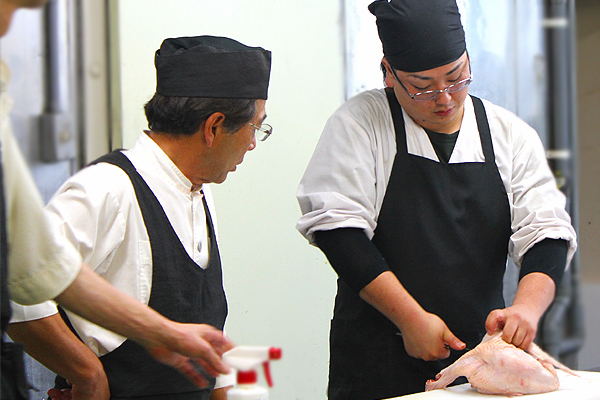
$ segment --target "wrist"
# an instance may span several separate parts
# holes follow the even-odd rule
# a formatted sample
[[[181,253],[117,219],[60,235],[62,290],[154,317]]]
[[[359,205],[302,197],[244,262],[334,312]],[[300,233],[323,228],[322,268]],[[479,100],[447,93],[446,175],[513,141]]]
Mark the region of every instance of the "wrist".
[[[70,376],[65,377],[70,383],[79,387],[88,386],[88,385],[107,380],[105,372],[102,364],[99,359],[96,359],[96,362],[88,363],[86,365],[78,367],[76,375]]]
[[[426,318],[428,314],[415,300],[411,298],[412,301],[409,301],[393,321],[395,325],[399,328],[401,332],[407,332],[416,328],[414,327],[426,326]]]
[[[139,330],[142,334],[137,335],[134,340],[144,347],[150,349],[163,346],[175,337],[179,338],[179,331],[177,327],[178,324],[168,319],[157,313],[154,313],[150,321],[146,325],[143,330]]]

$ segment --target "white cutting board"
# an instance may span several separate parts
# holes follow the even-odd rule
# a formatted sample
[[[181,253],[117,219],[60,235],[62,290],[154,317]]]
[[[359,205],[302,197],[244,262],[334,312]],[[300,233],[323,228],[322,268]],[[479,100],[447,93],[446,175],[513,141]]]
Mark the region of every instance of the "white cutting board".
[[[398,397],[394,399],[409,400],[440,400],[463,399],[485,399],[490,400],[511,398],[513,400],[517,399],[526,400],[600,400],[600,372],[575,371],[582,377],[578,378],[557,369],[560,382],[560,388],[556,391],[548,393],[523,396],[517,396],[489,395],[481,394],[474,389],[468,384],[459,385],[440,390],[436,390]]]

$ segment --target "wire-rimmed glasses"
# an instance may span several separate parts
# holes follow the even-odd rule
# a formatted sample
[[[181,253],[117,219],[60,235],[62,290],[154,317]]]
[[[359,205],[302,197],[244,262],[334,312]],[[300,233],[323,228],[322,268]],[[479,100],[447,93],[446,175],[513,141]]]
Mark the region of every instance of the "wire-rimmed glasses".
[[[252,123],[248,124],[253,127],[255,130],[255,136],[257,141],[264,141],[272,134],[273,128],[272,126],[268,124],[264,124],[264,123],[259,126]]]
[[[427,91],[411,94],[397,76],[395,70],[392,68],[390,68],[396,80],[403,88],[406,92],[413,100],[418,101],[426,101],[435,99],[439,95],[444,92],[453,93],[460,91],[468,87],[472,81],[472,74],[470,71],[470,75],[468,78],[461,80],[454,84],[448,86],[440,90]]]

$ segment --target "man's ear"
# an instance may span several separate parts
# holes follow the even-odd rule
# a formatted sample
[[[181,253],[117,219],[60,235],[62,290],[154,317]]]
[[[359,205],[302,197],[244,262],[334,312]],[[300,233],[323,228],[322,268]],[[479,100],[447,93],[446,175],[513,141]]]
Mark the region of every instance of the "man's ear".
[[[220,139],[224,132],[223,125],[225,119],[225,115],[221,112],[217,112],[210,115],[204,123],[201,128],[203,132],[206,142],[208,148],[210,148]]]
[[[385,57],[383,57],[382,60],[382,64],[386,70],[385,79],[385,83],[386,87],[394,87],[395,81],[391,71],[391,66]]]

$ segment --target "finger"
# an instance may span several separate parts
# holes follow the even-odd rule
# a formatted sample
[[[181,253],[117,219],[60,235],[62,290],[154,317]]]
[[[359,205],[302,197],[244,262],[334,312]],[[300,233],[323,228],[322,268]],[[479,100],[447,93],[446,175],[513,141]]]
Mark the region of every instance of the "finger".
[[[175,366],[179,372],[185,376],[193,383],[197,386],[202,388],[208,386],[209,382],[195,367],[190,360],[186,360],[186,361],[182,363]]]
[[[234,348],[235,344],[228,339],[224,337],[220,342],[221,343],[216,343],[213,345],[217,351],[220,356],[224,353]]]
[[[207,374],[213,377],[217,377],[221,374],[202,359],[198,358],[197,359],[193,359],[192,362],[196,364],[198,368],[200,368]]]
[[[210,368],[211,371],[215,370],[217,374],[226,374],[230,372],[230,368],[227,364],[223,362],[220,356],[214,348],[207,342],[200,337],[195,337],[195,345],[190,348],[188,345],[186,351],[180,350],[180,348],[176,348],[174,353],[166,349],[156,349],[150,350],[151,354],[160,361],[168,364],[173,365],[172,361],[170,357],[175,355],[183,357],[182,354],[189,356],[194,359],[201,359],[206,363],[205,365]],[[165,352],[169,352],[171,353],[168,358],[163,357]],[[183,358],[187,360],[187,356]]]
[[[71,400],[72,396],[70,390],[68,392],[64,391],[54,388],[47,390],[47,392],[48,396],[53,400]]]
[[[184,346],[192,350],[188,353],[179,351],[178,352],[189,356],[194,359],[199,358],[203,359],[210,367],[222,374],[226,374],[230,372],[230,367],[222,361],[221,356],[222,352],[232,347],[231,343],[223,334],[223,333],[210,325],[188,325],[184,328],[188,329],[192,326],[195,331],[193,331],[194,343],[193,347]]]
[[[440,346],[436,345],[436,346],[428,349],[424,349],[420,354],[412,356],[412,357],[424,360],[425,361],[432,361],[444,359],[448,358],[450,356],[450,352],[449,348],[442,345]]]
[[[232,349],[235,345],[224,335],[220,331],[216,331],[211,334],[205,336],[204,338],[215,350],[220,357],[225,352]]]
[[[506,320],[505,313],[501,310],[493,310],[488,316],[485,324],[488,335],[492,335],[496,330],[503,330]]]
[[[515,337],[513,344],[518,347],[524,350],[528,350],[535,337],[535,331],[533,330],[527,329],[521,326]]]
[[[47,392],[47,394],[50,398],[52,400],[62,400],[58,392],[58,390],[53,388],[54,389],[49,389]]]
[[[519,327],[516,331],[512,338],[512,344],[516,346],[517,347],[523,348],[523,346],[527,336],[527,332],[525,328],[521,327]]]
[[[463,342],[457,337],[452,333],[449,330],[448,332],[445,336],[444,341],[444,345],[455,350],[463,350],[466,346],[467,345]]]
[[[157,360],[163,363],[171,366],[177,369],[195,384],[200,387],[204,387],[207,385],[206,380],[194,367],[191,363],[189,358],[173,351],[163,348],[156,348],[154,349],[148,349],[149,353]]]
[[[228,374],[232,369],[226,364],[212,347],[210,347],[205,354],[198,357],[202,360],[204,365],[206,365],[207,369],[214,370],[217,374]]]
[[[502,331],[502,338],[505,342],[509,343],[514,344],[515,338],[515,336],[518,330],[518,325],[515,321],[514,318],[506,323]]]
[[[525,338],[522,343],[519,347],[525,350],[530,348],[532,343],[535,338],[535,334],[528,334]]]
[[[449,357],[451,353],[449,348],[445,344],[437,353],[435,356],[430,357],[424,360],[426,361],[430,361],[441,360],[445,359]]]

